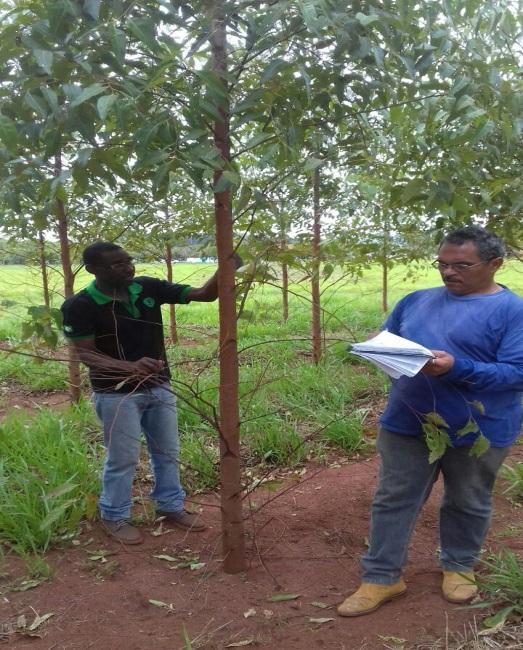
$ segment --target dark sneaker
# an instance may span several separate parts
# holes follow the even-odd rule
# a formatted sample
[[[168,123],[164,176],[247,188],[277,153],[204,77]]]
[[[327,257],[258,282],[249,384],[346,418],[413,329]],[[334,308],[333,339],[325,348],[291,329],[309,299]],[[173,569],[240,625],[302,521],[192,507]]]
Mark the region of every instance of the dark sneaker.
[[[198,514],[184,510],[177,512],[170,512],[157,510],[156,513],[157,517],[162,517],[166,523],[182,529],[194,532],[199,532],[206,529],[206,525]]]
[[[116,540],[124,544],[139,544],[143,542],[143,538],[141,532],[135,527],[125,520],[114,521],[101,519],[102,524],[107,534]]]

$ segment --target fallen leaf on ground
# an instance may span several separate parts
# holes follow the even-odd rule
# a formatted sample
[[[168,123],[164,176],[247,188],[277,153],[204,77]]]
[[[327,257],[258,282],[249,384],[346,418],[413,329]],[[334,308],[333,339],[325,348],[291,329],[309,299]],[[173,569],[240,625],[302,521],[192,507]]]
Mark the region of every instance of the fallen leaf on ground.
[[[251,608],[249,609],[243,613],[244,618],[248,618],[253,616],[256,615],[256,610],[253,608]]]
[[[336,620],[335,619],[331,617],[332,618],[309,618],[309,622],[317,624],[323,624],[332,621]]]
[[[178,560],[179,559],[175,557],[170,555],[164,554],[153,554],[152,557],[162,560],[170,562],[177,562]]]
[[[301,595],[302,594],[278,594],[271,596],[268,600],[271,602],[278,602],[289,601],[298,599]]]
[[[204,567],[205,567],[205,563],[199,562],[201,563],[194,563],[190,564],[190,569],[193,571],[198,570]]]
[[[310,603],[312,606],[323,609],[327,609],[332,607],[332,606],[326,603],[319,601],[315,601]]]
[[[35,630],[39,627],[47,620],[53,616],[54,616],[54,613],[46,613],[48,614],[44,614],[41,616],[37,614],[36,614],[35,618],[32,623],[31,623],[27,629],[30,631],[34,631]]]
[[[43,578],[39,579],[35,579],[23,580],[19,585],[11,587],[10,588],[11,591],[25,591],[34,588],[38,586],[47,580],[47,578]]]
[[[174,608],[172,604],[168,604],[162,601],[151,599],[149,599],[148,602],[153,605],[157,607],[166,609],[170,611],[174,611]]]

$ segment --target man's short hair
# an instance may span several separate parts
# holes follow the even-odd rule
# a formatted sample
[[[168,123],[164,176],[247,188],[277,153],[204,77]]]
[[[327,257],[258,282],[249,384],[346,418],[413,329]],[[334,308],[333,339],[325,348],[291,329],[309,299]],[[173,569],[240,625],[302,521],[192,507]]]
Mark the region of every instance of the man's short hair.
[[[92,244],[85,248],[82,254],[83,263],[86,265],[96,265],[102,261],[102,255],[108,252],[111,252],[122,249],[122,247],[110,242],[100,241]]]
[[[439,248],[444,244],[448,244],[461,245],[470,241],[476,245],[480,259],[485,262],[498,257],[505,257],[506,253],[506,249],[503,241],[496,235],[479,226],[472,225],[459,228],[447,234],[441,241]]]

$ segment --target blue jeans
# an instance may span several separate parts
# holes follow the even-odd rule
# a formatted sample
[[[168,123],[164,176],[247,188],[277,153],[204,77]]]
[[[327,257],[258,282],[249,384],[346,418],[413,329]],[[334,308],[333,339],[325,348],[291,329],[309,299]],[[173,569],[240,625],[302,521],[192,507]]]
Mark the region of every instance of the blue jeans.
[[[363,581],[378,584],[392,584],[400,580],[402,567],[406,563],[408,546],[417,517],[441,471],[444,481],[444,494],[440,510],[440,560],[443,570],[461,572],[471,570],[478,557],[490,523],[492,509],[491,502],[492,492],[497,473],[510,448],[491,448],[478,458],[469,456],[470,447],[448,448],[442,457],[431,465],[428,461],[429,452],[423,438],[392,433],[382,429],[379,434],[377,444],[381,460],[379,482],[372,507],[369,549],[362,559]]]
[[[166,383],[158,387],[150,388],[127,394],[95,392],[93,398],[97,414],[102,422],[106,455],[103,473],[103,486],[99,504],[102,518],[115,521],[129,518],[131,514],[131,497],[134,472],[139,460],[141,443],[141,432],[145,434],[155,480],[155,484],[151,496],[158,510],[177,512],[183,509],[185,493],[180,483],[179,472],[179,449],[176,404],[175,397]]]

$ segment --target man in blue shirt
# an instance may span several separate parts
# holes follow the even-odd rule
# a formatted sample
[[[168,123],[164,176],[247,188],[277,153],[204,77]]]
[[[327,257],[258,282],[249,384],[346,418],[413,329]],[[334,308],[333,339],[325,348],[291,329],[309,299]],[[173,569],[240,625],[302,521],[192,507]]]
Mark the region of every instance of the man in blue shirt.
[[[492,491],[497,473],[512,444],[520,433],[522,417],[521,393],[523,389],[523,300],[495,281],[493,276],[503,263],[505,249],[502,240],[478,226],[459,228],[442,239],[435,265],[440,271],[445,286],[411,293],[398,303],[384,325],[391,332],[419,343],[432,350],[434,357],[414,378],[403,377],[393,382],[388,404],[382,418],[377,444],[381,461],[379,484],[372,506],[370,546],[362,561],[363,579],[360,588],[339,606],[338,613],[344,616],[358,616],[372,612],[385,603],[404,594],[406,586],[401,576],[409,542],[418,514],[440,473],[444,481],[444,494],[440,512],[441,563],[443,570],[442,595],[452,603],[469,602],[477,593],[473,569],[490,524]]]

